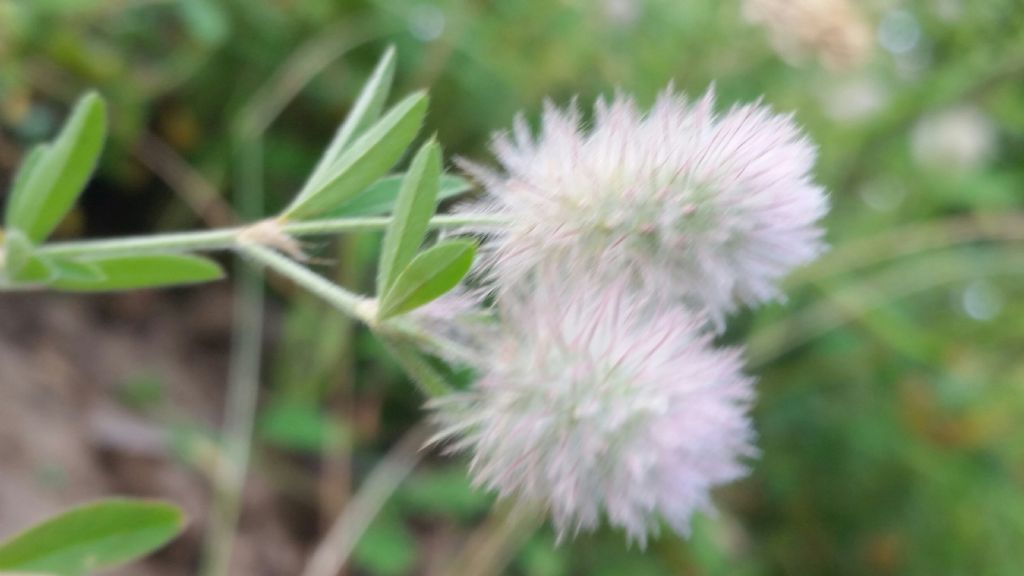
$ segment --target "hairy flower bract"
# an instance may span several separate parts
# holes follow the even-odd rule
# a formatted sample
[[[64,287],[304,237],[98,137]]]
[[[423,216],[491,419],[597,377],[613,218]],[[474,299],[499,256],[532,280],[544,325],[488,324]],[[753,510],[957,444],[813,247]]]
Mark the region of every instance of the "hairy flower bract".
[[[743,374],[737,350],[713,348],[699,321],[680,307],[668,309],[616,287],[584,283],[556,288],[547,283],[529,297],[503,302],[501,330],[489,342],[479,361],[480,377],[471,389],[431,401],[435,419],[443,426],[438,438],[455,450],[472,452],[471,471],[477,482],[504,495],[548,508],[560,536],[596,528],[603,516],[643,545],[649,535],[657,534],[661,518],[678,533],[686,533],[693,511],[710,507],[709,489],[744,475],[743,457],[755,453],[746,409],[752,396],[752,381]]]
[[[467,164],[468,169],[486,184],[487,196],[462,208],[466,212],[503,214],[509,224],[489,230],[484,252],[490,274],[497,288],[520,286],[543,266],[554,266],[569,278],[584,272],[603,278],[625,278],[638,290],[680,302],[705,313],[721,329],[725,316],[741,304],[756,304],[779,297],[778,280],[792,269],[813,259],[823,250],[822,233],[818,223],[828,208],[825,193],[810,177],[816,151],[788,116],[776,115],[760,104],[740,106],[716,116],[711,91],[695,104],[668,89],[645,115],[631,99],[620,96],[610,103],[599,101],[594,110],[593,127],[586,130],[575,106],[564,110],[547,105],[539,134],[535,137],[520,116],[511,134],[498,136],[493,146],[503,170],[497,171]]]

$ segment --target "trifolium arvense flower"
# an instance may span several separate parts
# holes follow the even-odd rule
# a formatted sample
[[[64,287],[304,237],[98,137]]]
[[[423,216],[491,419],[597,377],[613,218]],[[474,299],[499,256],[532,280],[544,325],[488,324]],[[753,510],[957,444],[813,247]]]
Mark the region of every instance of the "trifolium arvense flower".
[[[592,128],[585,129],[575,106],[563,110],[547,105],[539,134],[535,137],[521,116],[510,134],[497,137],[493,146],[503,170],[494,171],[467,163],[467,168],[486,186],[486,197],[463,207],[462,212],[504,215],[503,225],[486,231],[484,262],[497,289],[520,286],[542,265],[554,265],[567,279],[584,272],[602,278],[626,278],[634,288],[704,311],[719,329],[738,304],[757,304],[779,296],[778,280],[793,268],[813,260],[823,250],[822,231],[817,224],[828,208],[825,193],[810,177],[816,151],[788,115],[776,115],[760,104],[737,106],[720,115],[714,114],[712,92],[693,104],[670,89],[663,92],[651,110],[643,115],[631,99],[620,96],[610,103],[597,101]]]
[[[669,308],[620,286],[584,282],[565,285],[545,282],[529,295],[506,296],[499,305],[500,327],[479,353],[479,379],[468,389],[433,400],[430,405],[441,430],[435,440],[471,454],[470,470],[477,483],[506,496],[547,509],[561,537],[595,529],[603,518],[626,531],[629,538],[644,545],[648,537],[657,534],[662,520],[678,533],[687,533],[693,512],[710,509],[710,489],[745,475],[744,459],[754,454],[752,429],[746,412],[753,395],[751,379],[743,374],[738,350],[713,347],[701,321],[679,306]]]

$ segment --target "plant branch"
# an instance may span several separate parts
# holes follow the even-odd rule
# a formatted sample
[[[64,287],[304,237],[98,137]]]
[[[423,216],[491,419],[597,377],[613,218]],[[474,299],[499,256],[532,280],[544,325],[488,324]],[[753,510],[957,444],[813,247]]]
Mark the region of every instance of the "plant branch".
[[[115,239],[89,240],[51,243],[40,247],[38,252],[42,255],[72,257],[93,257],[162,252],[186,252],[228,250],[238,246],[239,238],[251,227],[244,226],[216,230],[175,233],[151,236],[140,236]],[[280,231],[289,236],[315,236],[351,232],[382,231],[391,223],[391,217],[357,217],[328,219],[299,222],[278,222]],[[431,218],[430,225],[431,229],[446,229],[469,226],[500,226],[506,220],[490,215],[442,215]]]
[[[370,306],[371,300],[347,290],[322,277],[311,270],[289,258],[271,249],[257,245],[243,245],[240,249],[241,253],[267,268],[281,274],[346,314],[370,325],[374,320]]]
[[[419,344],[445,350],[454,345],[440,338],[436,338],[412,325],[397,321],[391,321],[381,325],[377,325],[375,300],[344,289],[299,263],[276,251],[260,245],[241,245],[240,252],[258,263],[284,276],[349,316],[361,321],[373,329],[380,329],[383,343],[412,378],[426,396],[433,397],[444,396],[452,391],[444,378],[422,357],[414,350],[407,348],[405,344],[392,338],[411,338]]]

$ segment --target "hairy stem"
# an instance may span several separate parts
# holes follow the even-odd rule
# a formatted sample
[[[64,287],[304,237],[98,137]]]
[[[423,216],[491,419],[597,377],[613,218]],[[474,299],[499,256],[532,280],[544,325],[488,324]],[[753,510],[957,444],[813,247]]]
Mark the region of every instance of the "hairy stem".
[[[322,277],[306,267],[271,249],[256,245],[245,245],[240,249],[242,253],[261,265],[283,275],[310,292],[326,301],[333,306],[348,315],[369,324],[373,322],[372,309],[368,306],[370,300],[343,288]]]
[[[452,391],[445,379],[416,351],[407,345],[412,342],[430,349],[449,351],[454,354],[459,352],[458,345],[419,329],[412,323],[403,322],[399,319],[391,320],[381,324],[377,323],[375,302],[371,299],[342,288],[299,263],[276,251],[262,246],[245,244],[239,248],[240,252],[259,264],[284,276],[349,316],[360,321],[377,331],[385,345],[427,397],[444,396]]]
[[[251,227],[243,226],[216,230],[174,233],[159,235],[131,237],[116,239],[90,240],[52,243],[42,246],[38,252],[43,255],[73,257],[92,257],[163,252],[188,252],[226,250],[234,248],[239,244],[239,238]],[[301,222],[277,222],[279,229],[283,234],[297,237],[335,234],[339,233],[383,230],[391,223],[391,217],[355,217],[317,220]],[[504,219],[489,215],[439,215],[430,220],[431,229],[442,229],[466,226],[500,226]]]

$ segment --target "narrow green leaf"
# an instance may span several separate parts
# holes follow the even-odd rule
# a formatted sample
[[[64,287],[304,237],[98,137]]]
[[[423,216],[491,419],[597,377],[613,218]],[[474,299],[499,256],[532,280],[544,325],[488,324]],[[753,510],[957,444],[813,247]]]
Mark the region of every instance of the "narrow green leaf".
[[[393,212],[405,174],[399,174],[382,178],[341,206],[322,215],[323,218],[358,217],[383,215]],[[437,197],[437,203],[457,196],[466,192],[472,188],[471,184],[461,177],[447,174],[441,176],[440,187]]]
[[[170,254],[111,257],[84,261],[89,265],[93,266],[101,276],[97,279],[89,279],[60,276],[50,284],[54,289],[70,291],[99,292],[129,290],[201,283],[217,280],[223,277],[223,271],[217,263],[209,259],[197,256]]]
[[[23,158],[16,174],[13,179],[6,209],[6,218],[5,225],[9,228],[13,228],[12,223],[13,215],[20,209],[15,207],[15,202],[24,202],[26,195],[23,191],[31,177],[34,171],[39,165],[39,161],[47,154],[50,147],[48,144],[38,144],[31,149]]]
[[[338,160],[349,143],[379,119],[391,88],[395,70],[395,51],[393,47],[389,47],[381,58],[371,76],[362,89],[355,103],[334,136],[328,148],[321,157],[299,196],[300,199],[312,192],[323,183],[323,179],[332,165]]]
[[[32,244],[28,240],[24,233],[16,229],[12,229],[7,231],[3,237],[3,243],[4,253],[3,262],[6,273],[13,278],[28,261],[30,259],[33,248]]]
[[[475,254],[476,246],[471,240],[450,240],[438,244],[417,255],[401,273],[394,282],[391,289],[381,297],[378,312],[378,318],[383,319],[415,309],[445,294],[457,285],[469,271]]]
[[[11,275],[11,279],[19,284],[34,285],[43,285],[48,283],[54,279],[57,274],[51,266],[49,261],[36,255],[31,255],[19,269],[17,273]]]
[[[63,257],[59,258],[49,258],[48,263],[54,272],[54,278],[81,282],[99,282],[105,280],[106,277],[100,267],[91,261],[82,261],[70,258]]]
[[[7,275],[10,279],[19,284],[44,284],[55,277],[55,272],[49,262],[35,253],[35,248],[29,241],[23,232],[19,230],[10,230],[4,240],[4,264]]]
[[[441,170],[441,154],[438,144],[432,140],[422,147],[414,158],[403,182],[398,195],[392,220],[385,234],[378,271],[377,284],[377,294],[386,294],[390,289],[399,271],[403,270],[414,257],[422,244],[428,228],[428,223],[435,210]]]
[[[106,129],[106,110],[104,102],[98,94],[90,93],[79,100],[61,132],[53,143],[40,152],[34,151],[28,159],[31,165],[23,184],[17,183],[9,201],[6,222],[7,228],[23,230],[31,242],[38,243],[48,236],[73,206],[92,174],[103,147]]]
[[[326,170],[321,182],[309,192],[296,198],[282,214],[287,219],[300,220],[321,214],[343,203],[384,175],[401,156],[419,131],[426,113],[428,99],[425,93],[420,92],[410,96],[391,108],[389,112],[347,148],[335,162]]]
[[[129,562],[159,548],[181,532],[184,525],[184,516],[176,507],[162,503],[126,500],[107,500],[76,508],[33,527],[0,546],[0,571],[16,571],[51,574],[59,576],[77,576]]]

